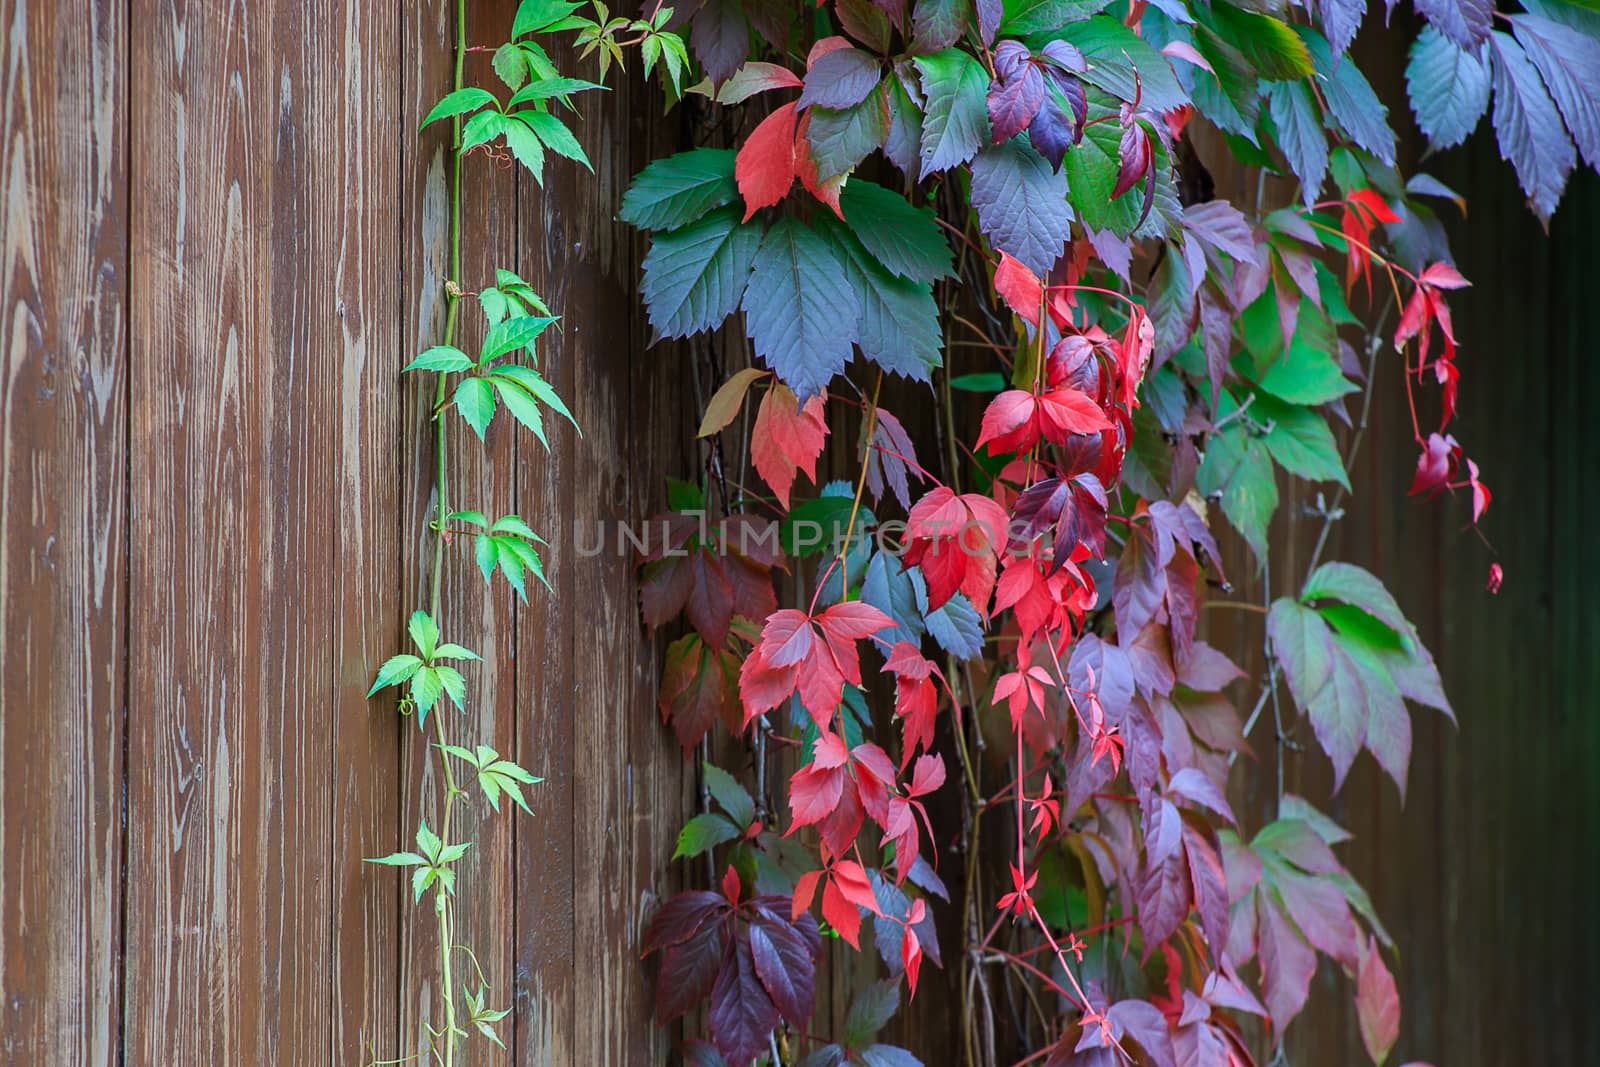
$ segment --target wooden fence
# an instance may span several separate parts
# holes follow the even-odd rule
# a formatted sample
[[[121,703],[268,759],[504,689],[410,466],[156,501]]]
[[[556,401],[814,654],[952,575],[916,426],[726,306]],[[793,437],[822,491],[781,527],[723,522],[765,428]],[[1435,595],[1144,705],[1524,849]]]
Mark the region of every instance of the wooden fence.
[[[4,0],[0,381],[0,591],[5,611],[0,726],[0,1060],[32,1064],[356,1064],[413,1053],[430,1004],[431,923],[416,924],[396,876],[359,862],[399,846],[437,790],[413,724],[363,695],[375,665],[402,645],[404,617],[422,600],[431,507],[426,399],[399,369],[441,329],[446,194],[442,136],[415,136],[420,115],[449,85],[449,4],[434,0],[379,5],[328,0]],[[1405,501],[1409,454],[1393,390],[1381,394],[1358,497],[1338,532],[1340,555],[1382,570],[1437,652],[1463,727],[1420,716],[1409,807],[1365,767],[1335,804],[1358,835],[1352,861],[1402,945],[1403,1054],[1463,1065],[1593,1062],[1600,934],[1590,915],[1600,820],[1596,571],[1590,560],[1600,441],[1588,428],[1600,386],[1588,327],[1600,198],[1591,182],[1560,212],[1551,242],[1520,212],[1506,173],[1482,144],[1447,173],[1475,200],[1470,223],[1455,226],[1465,271],[1480,283],[1457,317],[1467,341],[1462,423],[1497,490],[1494,535],[1509,577],[1498,599],[1482,593],[1484,558],[1451,511]],[[612,552],[575,559],[570,524],[637,519],[658,509],[663,477],[692,471],[693,390],[671,350],[648,349],[634,289],[640,245],[611,219],[627,177],[681,135],[638,80],[580,108],[597,175],[557,165],[543,191],[507,170],[475,165],[467,187],[468,279],[505,265],[527,276],[565,317],[548,357],[584,435],[556,427],[549,455],[502,423],[483,448],[454,437],[452,501],[496,514],[516,511],[552,537],[550,591],[521,606],[452,552],[443,614],[450,635],[485,652],[462,729],[542,774],[534,815],[464,827],[480,844],[462,919],[497,995],[517,1008],[506,1051],[473,1063],[643,1064],[665,1061],[669,1039],[649,1022],[650,983],[635,950],[641,922],[678,876],[668,862],[676,826],[695,803],[695,775],[653,712],[659,652],[639,627],[630,561]],[[1317,1011],[1297,1026],[1294,1063],[1360,1062],[1343,980],[1323,973]],[[903,1037],[935,1066],[951,1045],[935,980]],[[513,0],[474,3],[474,26],[509,26]],[[1297,784],[1321,799],[1327,784],[1313,775]]]

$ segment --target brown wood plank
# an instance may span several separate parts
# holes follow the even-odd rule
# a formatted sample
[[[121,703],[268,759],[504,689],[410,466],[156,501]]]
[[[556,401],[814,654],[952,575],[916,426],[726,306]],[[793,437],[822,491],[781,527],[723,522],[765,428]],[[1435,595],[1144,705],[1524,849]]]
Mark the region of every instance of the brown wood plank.
[[[127,138],[126,12],[123,3],[19,3],[0,4],[7,45],[3,59],[0,166],[6,190],[0,266],[0,303],[8,323],[0,358],[0,598],[5,610],[4,698],[0,700],[0,780],[4,785],[0,840],[7,868],[0,898],[0,1058],[12,1063],[107,1064],[114,1062],[120,1022],[121,864],[127,572]]]
[[[331,773],[334,777],[332,833],[327,852],[334,875],[330,1063],[359,1064],[390,1055],[398,1026],[400,889],[362,858],[384,855],[406,842],[400,822],[400,737],[410,724],[396,719],[392,695],[369,701],[365,694],[378,665],[406,644],[400,577],[400,409],[403,326],[410,272],[400,269],[403,191],[400,137],[400,26],[366,6],[324,2],[315,17],[328,31],[328,54],[313,72],[338,134],[325,144],[322,162],[329,202],[313,239],[326,269],[338,332],[328,331],[325,366],[339,368],[338,480],[336,649]]]
[[[343,206],[331,197],[324,145],[341,136],[340,99],[319,95],[317,71],[342,68],[340,20],[330,8],[203,7],[139,0],[131,15],[135,112],[132,123],[132,536],[130,647],[127,1059],[132,1063],[311,1062],[327,1056],[330,1037],[331,680],[334,674],[336,442],[340,405],[334,368],[344,341],[321,239]]]
[[[420,119],[452,86],[455,10],[454,0],[405,5],[402,119],[395,134],[402,141],[407,319],[403,341],[406,358],[442,340],[448,270],[448,123],[436,124],[417,136]],[[451,743],[513,751],[515,668],[514,595],[500,577],[487,587],[473,560],[471,538],[456,538],[446,550],[440,625],[445,637],[481,654],[484,662],[465,664],[466,711],[440,706]],[[474,950],[491,990],[485,1001],[511,1006],[510,951],[514,927],[510,861],[511,819],[527,817],[504,809],[496,816],[475,792],[457,803],[450,839],[474,843],[458,870],[455,941]],[[436,499],[431,375],[405,375],[402,477],[406,519],[404,614],[428,606]],[[482,443],[453,411],[444,418],[448,443],[448,510],[478,509],[493,519],[514,511],[512,488],[516,437],[526,433],[502,410]],[[478,153],[465,162],[462,204],[464,290],[492,284],[494,268],[513,263],[516,219],[514,178],[508,170]],[[442,1026],[436,924],[430,903],[414,909],[407,894],[402,911],[400,1038],[393,1055],[410,1056],[427,1047],[425,1025]],[[421,818],[438,830],[442,784],[431,719],[425,740],[412,719],[403,723],[401,838],[409,843]],[[510,0],[468,4],[468,42],[493,46],[508,36],[516,5]],[[475,353],[485,330],[475,299],[461,305],[456,344]],[[498,88],[486,54],[468,57],[465,84]],[[473,1064],[507,1063],[509,1054],[474,1036],[466,1053]],[[475,977],[470,957],[458,951],[453,959],[458,1013],[464,984]]]

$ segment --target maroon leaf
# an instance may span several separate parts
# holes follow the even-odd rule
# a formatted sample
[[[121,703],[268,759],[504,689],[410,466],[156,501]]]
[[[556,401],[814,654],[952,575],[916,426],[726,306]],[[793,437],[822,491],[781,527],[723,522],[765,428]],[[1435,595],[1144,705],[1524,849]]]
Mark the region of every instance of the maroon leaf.
[[[669,948],[664,955],[656,986],[656,1018],[659,1023],[665,1024],[694,1008],[711,990],[727,960],[727,948],[724,922],[709,922],[686,940]]]
[[[721,84],[731,77],[745,61],[750,51],[750,29],[740,0],[707,0],[693,17],[690,43],[706,74],[714,83]]]
[[[786,922],[752,922],[749,932],[751,954],[755,971],[763,986],[782,1015],[797,1028],[803,1028],[809,1021],[814,1009],[814,961],[804,938]]]
[[[647,931],[641,951],[641,955],[647,955],[660,949],[683,942],[697,932],[705,922],[728,907],[726,900],[719,894],[711,891],[686,891],[677,894],[667,900],[655,914]]]
[[[1186,824],[1184,828],[1184,842],[1195,906],[1201,920],[1201,925],[1215,958],[1221,958],[1226,944],[1228,929],[1228,892],[1220,858],[1210,843],[1194,828]]]
[[[737,941],[717,977],[711,993],[709,1020],[713,1040],[719,1050],[733,1063],[747,1064],[767,1047],[769,1034],[780,1021],[780,1014],[755,972],[750,945],[743,941]]]

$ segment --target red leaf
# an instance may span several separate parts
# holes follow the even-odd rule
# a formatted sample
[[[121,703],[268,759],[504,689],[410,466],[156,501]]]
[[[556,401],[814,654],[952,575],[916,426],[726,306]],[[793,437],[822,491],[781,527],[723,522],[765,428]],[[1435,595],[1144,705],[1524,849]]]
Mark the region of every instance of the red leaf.
[[[821,202],[827,205],[843,223],[844,218],[840,204],[840,196],[849,171],[822,180],[807,137],[812,112],[808,110],[798,123],[794,156],[796,173],[805,189]]]
[[[822,904],[823,917],[851,947],[859,951],[859,931],[861,923],[861,916],[856,906],[850,903],[840,890],[836,882],[831,877],[823,889]]]
[[[816,461],[823,448],[828,429],[824,413],[824,396],[811,397],[801,409],[791,389],[776,383],[763,397],[752,433],[751,457],[759,474],[773,490],[782,508],[788,511],[791,489],[796,471],[803,471],[814,484]]]
[[[932,753],[920,757],[916,762],[912,782],[907,791],[908,796],[915,797],[926,795],[938,789],[945,782],[946,772],[942,758]]]
[[[686,751],[694,747],[720,716],[734,733],[743,726],[733,657],[725,652],[708,649],[698,635],[689,634],[668,646],[658,700],[658,705],[664,721],[670,722],[679,741]]]
[[[737,905],[740,895],[740,881],[738,873],[735,867],[730,865],[727,869],[722,879],[721,885],[723,896],[731,903]]]
[[[745,220],[749,219],[757,210],[774,205],[784,198],[796,177],[796,105],[792,102],[781,106],[764,119],[755,129],[736,155],[735,174],[738,187],[746,203]]]
[[[848,773],[841,768],[824,769],[808,764],[791,776],[789,802],[795,827],[813,824],[827,817],[838,806]]]
[[[1040,279],[1028,268],[1008,253],[1002,252],[1000,261],[994,271],[994,286],[996,292],[1016,314],[1037,329],[1040,324],[1040,311],[1043,289]]]
[[[1117,180],[1112,192],[1112,199],[1119,197],[1129,190],[1143,178],[1152,165],[1152,153],[1149,133],[1139,121],[1131,121],[1122,128],[1119,143],[1119,166]]]
[[[1416,473],[1408,495],[1417,495],[1423,493],[1436,494],[1446,487],[1454,470],[1460,448],[1452,436],[1434,433],[1429,435],[1417,464]]]

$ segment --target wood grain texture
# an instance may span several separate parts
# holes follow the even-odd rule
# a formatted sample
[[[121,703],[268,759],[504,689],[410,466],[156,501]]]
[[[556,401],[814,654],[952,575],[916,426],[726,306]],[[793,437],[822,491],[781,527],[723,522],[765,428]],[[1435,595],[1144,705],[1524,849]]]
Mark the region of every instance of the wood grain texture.
[[[4,220],[0,238],[0,369],[0,602],[4,603],[3,695],[0,699],[0,852],[7,858],[0,880],[0,1060],[13,1063],[110,1064],[116,1058],[119,1021],[123,842],[121,815],[127,596],[127,139],[126,17],[122,4],[0,3],[5,45],[0,60],[0,186],[4,191]]]
[[[318,108],[334,135],[325,144],[323,173],[333,192],[313,237],[334,316],[324,332],[319,366],[338,369],[336,530],[332,562],[337,579],[331,632],[337,656],[332,677],[332,832],[326,852],[333,879],[330,900],[334,922],[330,964],[330,1058],[333,1063],[364,1064],[394,1046],[398,1023],[401,893],[388,873],[363,862],[409,842],[400,820],[400,736],[410,724],[395,719],[393,697],[371,700],[365,696],[376,665],[404,646],[406,605],[401,596],[398,458],[402,455],[400,369],[406,361],[403,327],[410,273],[402,269],[403,194],[402,150],[391,118],[401,113],[400,78],[373,72],[400,70],[402,28],[389,16],[363,6],[324,0],[310,9],[312,22],[326,29],[330,55],[316,70]]]

